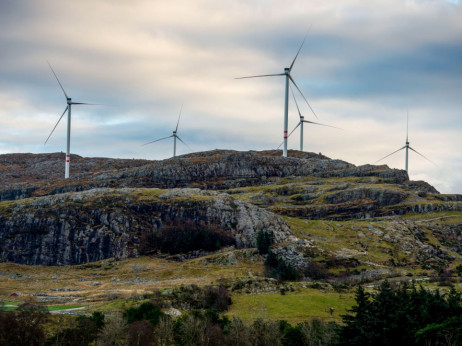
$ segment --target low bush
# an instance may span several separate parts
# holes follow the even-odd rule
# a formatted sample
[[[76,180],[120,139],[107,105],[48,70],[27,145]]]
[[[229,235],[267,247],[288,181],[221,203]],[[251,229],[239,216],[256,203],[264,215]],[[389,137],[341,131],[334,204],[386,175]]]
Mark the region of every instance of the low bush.
[[[174,254],[185,253],[196,250],[215,251],[223,247],[228,246],[235,245],[235,240],[231,232],[225,230],[216,225],[206,224],[202,223],[198,225],[190,220],[177,220],[174,222],[166,221],[160,229],[154,232],[143,234],[141,238],[140,250],[140,254],[144,255],[151,254],[158,251],[165,253]]]

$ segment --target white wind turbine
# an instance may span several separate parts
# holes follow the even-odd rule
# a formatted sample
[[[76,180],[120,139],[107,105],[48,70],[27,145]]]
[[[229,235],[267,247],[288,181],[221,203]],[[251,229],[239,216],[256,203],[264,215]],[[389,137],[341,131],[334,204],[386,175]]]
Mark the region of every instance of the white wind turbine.
[[[96,105],[94,104],[78,102],[73,102],[71,98],[67,94],[57,76],[50,63],[47,61],[48,64],[51,70],[62,90],[66,99],[67,105],[64,111],[45,142],[44,145],[46,144],[56,128],[66,112],[66,110],[68,115],[67,124],[67,146],[65,164],[65,179],[69,178],[70,168],[70,147],[71,125],[71,105]]]
[[[172,137],[174,138],[173,157],[176,157],[176,139],[177,139],[187,146],[192,152],[192,150],[177,134],[179,123],[182,111],[183,106],[182,104],[180,111],[176,127],[172,135],[155,140],[147,143],[143,144],[143,146],[146,145],[156,142]]]
[[[408,174],[408,151],[409,149],[413,151],[427,160],[432,163],[435,164],[435,163],[411,147],[410,147],[408,139],[408,121],[409,117],[407,114],[407,120],[406,137],[406,141],[405,146],[378,160],[379,161],[374,162],[374,164],[390,156],[403,149],[405,149],[405,169]]]
[[[300,151],[303,151],[303,136],[304,132],[303,127],[304,129],[304,123],[314,124],[317,125],[329,127],[338,129],[340,128],[332,126],[305,120],[304,121],[304,117],[301,113],[297,102],[295,96],[291,87],[290,88],[291,92],[297,108],[299,115],[299,121],[295,128],[289,133],[288,138],[300,125]],[[283,143],[281,143],[277,148],[278,150]]]
[[[287,158],[287,149],[288,127],[288,115],[289,93],[289,81],[293,83],[293,84],[297,89],[317,119],[316,114],[301,91],[296,83],[292,77],[290,73],[299,54],[309,32],[307,32],[298,51],[289,68],[284,68],[284,73],[250,76],[235,78],[237,79],[254,78],[258,77],[279,76],[285,76],[285,97],[284,118],[283,147],[283,156]]]

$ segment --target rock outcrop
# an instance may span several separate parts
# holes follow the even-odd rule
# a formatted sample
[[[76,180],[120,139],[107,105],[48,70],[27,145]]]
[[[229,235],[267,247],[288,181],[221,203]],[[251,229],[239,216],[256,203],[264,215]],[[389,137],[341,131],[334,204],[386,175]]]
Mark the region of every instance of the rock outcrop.
[[[121,259],[137,255],[143,233],[152,232],[160,228],[165,220],[191,220],[195,223],[213,224],[231,232],[235,238],[237,247],[248,247],[255,246],[256,233],[261,229],[271,232],[277,241],[285,241],[291,238],[290,229],[283,219],[269,211],[235,199],[231,196],[213,191],[202,191],[198,189],[178,189],[170,190],[148,189],[96,189],[83,192],[56,195],[0,204],[0,259],[26,264],[52,265],[79,264],[113,257]]]
[[[86,190],[99,187],[155,187],[162,188],[195,187],[206,189],[220,190],[245,186],[255,186],[267,184],[268,179],[293,176],[336,177],[374,177],[396,184],[405,183],[408,179],[406,171],[390,169],[386,166],[378,166],[366,165],[358,167],[344,161],[331,159],[317,154],[289,151],[289,157],[280,157],[280,151],[252,152],[240,152],[228,150],[215,150],[207,152],[190,154],[162,161],[124,160],[93,158],[83,158],[72,155],[71,179],[63,180],[63,163],[61,159],[62,154],[20,154],[0,155],[0,163],[4,164],[0,172],[0,201]]]

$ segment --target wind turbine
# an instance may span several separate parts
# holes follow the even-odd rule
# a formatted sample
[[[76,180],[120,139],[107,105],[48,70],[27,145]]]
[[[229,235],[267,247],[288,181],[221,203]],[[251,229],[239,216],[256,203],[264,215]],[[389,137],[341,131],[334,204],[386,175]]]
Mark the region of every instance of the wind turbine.
[[[288,127],[288,115],[289,93],[289,81],[293,83],[293,84],[297,89],[317,119],[316,114],[301,91],[296,83],[292,77],[290,73],[299,54],[303,46],[309,31],[308,31],[305,36],[296,55],[291,64],[289,68],[284,68],[284,73],[276,74],[259,75],[234,78],[236,79],[255,78],[259,77],[280,76],[285,76],[285,97],[284,116],[283,145],[284,143],[283,150],[283,156],[287,158],[287,149]]]
[[[51,70],[62,90],[66,99],[67,105],[64,111],[45,142],[44,145],[46,144],[56,128],[66,112],[66,110],[68,115],[67,124],[67,147],[65,163],[65,179],[69,179],[70,165],[70,147],[71,125],[71,105],[96,105],[94,104],[78,102],[73,102],[71,98],[67,94],[57,76],[50,63],[47,61],[48,64]]]
[[[288,138],[300,125],[300,151],[303,151],[303,125],[304,123],[308,123],[323,126],[339,129],[340,128],[332,126],[305,120],[304,121],[304,117],[301,113],[297,102],[293,91],[292,87],[290,87],[291,92],[297,108],[299,115],[299,121],[295,128],[289,133]],[[278,147],[277,150],[283,144],[281,143]]]
[[[177,139],[187,146],[191,151],[193,151],[177,134],[179,123],[182,111],[183,105],[182,105],[180,109],[180,111],[176,127],[172,135],[155,140],[147,143],[143,144],[143,146],[146,145],[156,142],[172,137],[174,138],[173,157],[176,157],[176,141]]]
[[[435,163],[411,147],[410,148],[408,137],[408,121],[409,117],[407,114],[407,120],[406,137],[406,141],[405,146],[378,160],[379,161],[374,162],[374,164],[390,156],[403,149],[405,149],[405,169],[408,174],[408,151],[409,149],[413,151],[427,160],[432,163],[435,164]]]

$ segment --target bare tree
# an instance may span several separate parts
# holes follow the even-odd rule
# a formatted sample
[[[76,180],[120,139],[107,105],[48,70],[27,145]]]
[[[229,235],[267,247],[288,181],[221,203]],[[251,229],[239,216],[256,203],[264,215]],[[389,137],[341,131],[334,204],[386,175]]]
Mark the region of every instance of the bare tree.
[[[126,338],[127,324],[122,315],[120,313],[115,315],[107,316],[106,322],[104,326],[98,335],[97,342],[96,344],[99,346],[121,346],[126,344]]]
[[[173,344],[174,342],[174,333],[173,329],[174,323],[170,316],[164,316],[162,317],[161,317],[154,331],[155,336],[156,335],[158,342],[159,346],[169,346]]]

